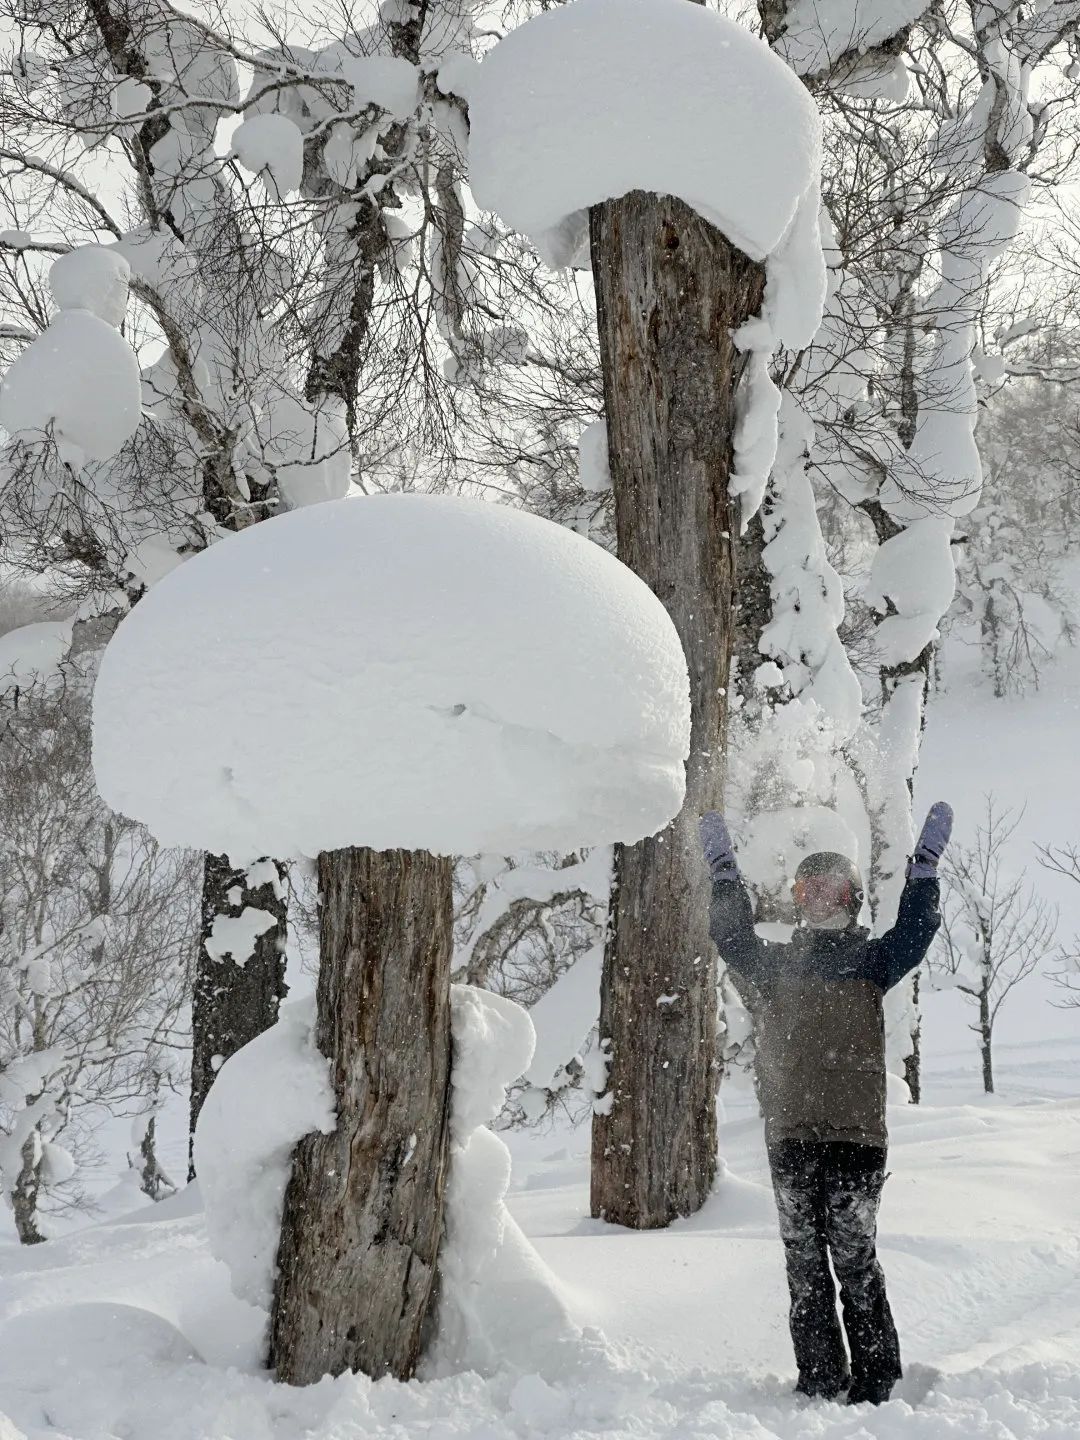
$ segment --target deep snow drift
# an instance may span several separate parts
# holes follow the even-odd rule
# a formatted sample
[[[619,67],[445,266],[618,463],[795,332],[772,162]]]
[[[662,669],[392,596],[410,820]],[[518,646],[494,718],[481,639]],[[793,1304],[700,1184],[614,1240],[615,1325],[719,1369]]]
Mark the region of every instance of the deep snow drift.
[[[163,578],[124,619],[105,652],[95,693],[94,763],[101,794],[113,808],[144,821],[162,842],[229,853],[236,860],[309,854],[355,844],[456,854],[574,847],[637,839],[660,829],[682,806],[689,739],[689,686],[680,642],[667,612],[645,584],[601,547],[552,522],[495,504],[429,495],[387,494],[318,505],[270,520],[211,547]]]

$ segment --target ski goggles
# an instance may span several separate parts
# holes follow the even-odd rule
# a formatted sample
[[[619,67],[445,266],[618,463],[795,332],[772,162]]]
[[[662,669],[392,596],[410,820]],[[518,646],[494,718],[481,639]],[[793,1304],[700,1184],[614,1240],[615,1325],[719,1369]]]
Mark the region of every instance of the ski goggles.
[[[799,908],[813,914],[826,914],[850,907],[854,899],[851,882],[842,876],[824,874],[803,877],[795,881],[793,888],[794,901]]]

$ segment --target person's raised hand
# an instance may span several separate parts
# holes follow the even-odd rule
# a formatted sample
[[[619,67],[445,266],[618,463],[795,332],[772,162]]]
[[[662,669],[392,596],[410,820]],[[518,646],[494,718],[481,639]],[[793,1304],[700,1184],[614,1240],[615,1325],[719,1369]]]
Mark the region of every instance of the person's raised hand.
[[[730,834],[723,816],[715,811],[709,811],[700,819],[699,827],[703,852],[712,880],[736,880],[738,876],[737,864]]]
[[[950,839],[954,818],[952,809],[946,802],[940,801],[931,806],[917,840],[913,857],[908,868],[908,878],[936,878],[938,864]]]

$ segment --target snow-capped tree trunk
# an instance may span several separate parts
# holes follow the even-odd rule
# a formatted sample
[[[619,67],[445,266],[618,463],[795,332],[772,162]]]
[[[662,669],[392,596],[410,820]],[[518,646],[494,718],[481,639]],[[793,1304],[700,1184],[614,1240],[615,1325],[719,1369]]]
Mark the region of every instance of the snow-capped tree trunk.
[[[317,1043],[331,1061],[338,1119],[333,1135],[309,1135],[296,1150],[283,1218],[269,1360],[283,1381],[306,1384],[347,1369],[406,1378],[414,1373],[433,1314],[438,1250],[443,1230],[443,1194],[448,1166],[450,1057],[450,970],[453,946],[452,863],[425,853],[348,848],[319,856],[321,903]],[[307,401],[341,400],[350,440],[356,441],[356,394],[372,318],[378,267],[391,251],[383,210],[393,198],[393,185],[384,183],[377,200],[342,193],[346,240],[339,272],[327,280],[333,345],[320,350],[318,327],[306,385]],[[426,12],[403,8],[403,19],[388,23],[389,49],[398,58],[416,62]],[[405,144],[405,131],[394,128],[368,169],[372,179]]]
[[[690,672],[693,727],[685,809],[664,832],[636,845],[617,847],[611,924],[603,967],[600,1038],[609,1058],[608,1086],[592,1124],[592,1214],[636,1229],[661,1226],[700,1207],[712,1186],[716,1160],[716,958],[707,930],[708,886],[699,851],[697,817],[722,803],[728,681],[733,631],[734,574],[732,536],[737,524],[729,494],[735,391],[743,363],[731,340],[732,331],[760,308],[765,273],[685,204],[669,197],[634,192],[591,211],[591,239],[619,557],[648,583],[669,610],[682,640]]]
[[[448,1160],[450,1076],[451,861],[424,853],[351,848],[319,857],[320,919],[317,1044],[329,1060],[338,1116],[334,1133],[308,1135],[297,1148],[285,1201],[271,1329],[270,1362],[281,1380],[302,1385],[349,1369],[406,1379],[414,1373],[433,1312]]]
[[[285,980],[286,905],[283,868],[271,861],[251,870],[233,867],[226,856],[206,855],[202,900],[202,925],[193,990],[191,1084],[189,1138],[189,1179],[194,1173],[190,1156],[190,1144],[204,1100],[222,1063],[275,1022],[281,1002],[287,992]],[[214,926],[219,916],[238,916],[248,909],[262,911],[274,917],[274,923],[255,937],[251,954],[244,959],[228,954],[216,957],[212,952]],[[263,868],[268,863],[275,867],[272,876]]]

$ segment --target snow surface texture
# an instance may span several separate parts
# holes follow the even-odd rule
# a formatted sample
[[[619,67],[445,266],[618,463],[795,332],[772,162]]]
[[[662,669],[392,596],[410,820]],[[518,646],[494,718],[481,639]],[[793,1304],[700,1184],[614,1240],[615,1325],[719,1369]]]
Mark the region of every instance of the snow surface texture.
[[[233,1293],[247,1302],[267,1310],[271,1304],[283,1204],[295,1145],[309,1132],[331,1133],[335,1124],[334,1098],[326,1060],[317,1050],[313,1041],[314,997],[282,1006],[277,1023],[228,1059],[218,1073],[200,1113],[194,1144],[194,1159],[205,1204],[210,1250],[229,1268]]]
[[[791,391],[785,392],[780,409],[780,436],[772,479],[772,501],[763,519],[764,539],[763,561],[771,579],[772,617],[763,632],[759,648],[782,669],[783,680],[794,696],[817,704],[833,725],[839,747],[854,734],[862,715],[862,691],[837,630],[846,614],[842,582],[828,560],[805,458],[813,442],[814,425]]]
[[[211,547],[160,581],[122,622],[104,655],[95,695],[94,764],[101,792],[111,807],[145,821],[162,842],[228,852],[238,863],[262,855],[308,855],[353,844],[470,855],[630,841],[659,830],[681,807],[689,736],[688,682],[681,647],[667,612],[642,582],[600,547],[544,519],[483,502],[399,493],[330,503],[275,518]],[[253,728],[252,714],[273,718]]]
[[[776,249],[820,167],[820,125],[815,105],[790,69],[745,29],[706,9],[680,0],[579,0],[541,13],[513,31],[487,54],[470,85],[470,185],[479,206],[497,211],[509,225],[529,235],[552,265],[568,265],[579,250],[588,206],[639,189],[681,197],[751,257],[762,260]]]
[[[868,603],[884,616],[874,636],[884,665],[896,665],[917,655],[938,635],[938,624],[951,605],[957,584],[951,550],[952,520],[946,516],[928,516],[914,522],[881,545],[875,553],[864,595]]]
[[[606,420],[602,417],[590,423],[582,432],[578,444],[578,460],[579,482],[585,491],[592,494],[602,494],[611,490],[612,482],[610,471]]]
[[[975,1057],[938,1056],[927,1077],[926,1104],[893,1110],[890,1167],[878,1244],[904,1346],[906,1375],[894,1400],[877,1410],[795,1401],[783,1266],[761,1132],[749,1086],[724,1081],[720,1133],[727,1166],[705,1210],[668,1230],[632,1233],[587,1220],[588,1136],[580,1130],[510,1135],[515,1173],[509,1207],[541,1257],[530,1266],[514,1252],[512,1229],[485,1286],[488,1333],[499,1336],[499,1371],[490,1377],[473,1370],[410,1384],[347,1375],[302,1389],[267,1383],[259,1318],[229,1295],[225,1270],[209,1257],[196,1187],[126,1217],[35,1248],[0,1244],[0,1409],[3,1440],[353,1440],[717,1440],[1071,1440],[1080,1430],[1080,1257],[1075,1236],[1076,1152],[1080,1051],[1075,1040],[1051,1046],[1044,1041],[1002,1053],[999,1098],[980,1100]],[[582,1326],[601,1326],[570,1343],[557,1318],[564,1303],[539,1288],[537,1266],[561,1289]],[[176,1143],[182,1147],[183,1114],[176,1113]]]
[[[63,459],[78,469],[86,459],[105,460],[116,454],[137,430],[141,417],[141,377],[134,351],[116,329],[123,319],[131,268],[117,249],[89,246],[60,257],[51,268],[50,279],[60,310],[43,334],[27,345],[0,381],[0,426],[13,436],[37,444],[50,432]]]
[[[263,462],[276,478],[282,497],[289,509],[344,498],[350,486],[351,454],[343,408],[338,402],[325,401],[314,410],[284,388],[270,396],[259,426]]]
[[[919,398],[918,420],[910,450],[896,460],[882,492],[882,502],[896,521],[908,525],[931,511],[945,509],[952,516],[967,515],[978,503],[982,479],[982,468],[974,435],[977,403],[971,360],[976,341],[976,326],[990,264],[1004,253],[1018,232],[1031,187],[1027,175],[1011,170],[978,176],[960,196],[942,222],[939,283],[926,308],[935,315],[936,344],[928,365],[918,374]]]
[[[115,249],[88,244],[57,258],[50,268],[49,283],[58,308],[62,310],[80,309],[88,311],[116,329],[122,324],[125,316],[130,278],[130,267],[125,257]]]

